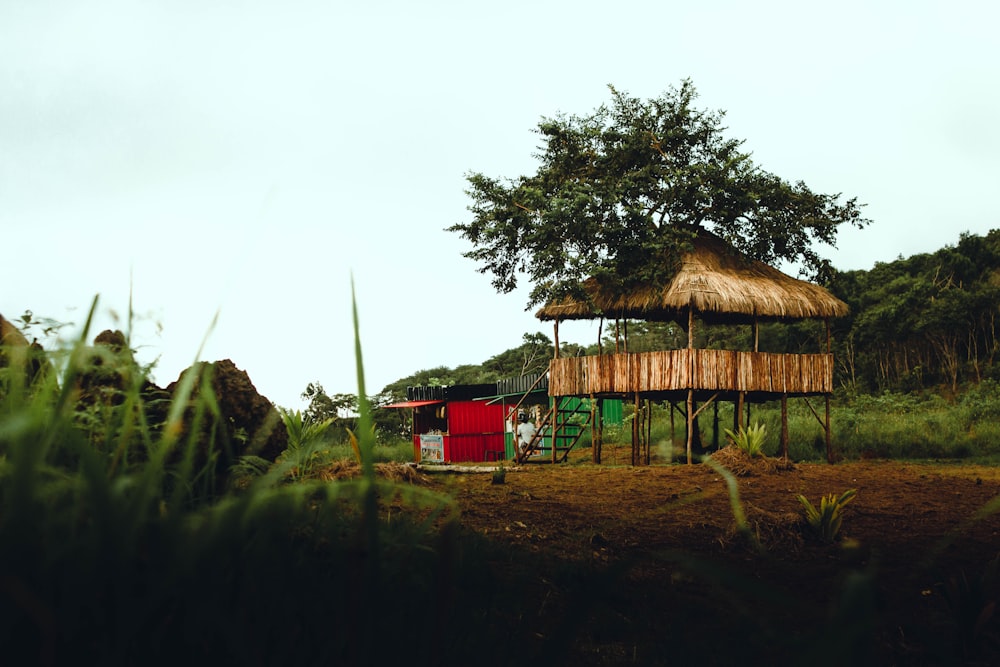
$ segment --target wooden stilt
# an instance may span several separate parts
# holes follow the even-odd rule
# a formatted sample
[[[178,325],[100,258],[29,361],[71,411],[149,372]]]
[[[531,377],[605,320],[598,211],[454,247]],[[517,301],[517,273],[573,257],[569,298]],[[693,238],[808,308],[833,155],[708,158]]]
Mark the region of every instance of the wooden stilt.
[[[589,417],[590,422],[591,438],[592,462],[596,462],[596,455],[598,439],[596,415],[597,409],[596,402],[592,393],[589,397],[590,416]]]
[[[601,463],[603,443],[603,399],[596,399],[595,405],[596,409],[594,417],[596,421],[596,430],[591,431],[596,435],[592,437],[592,460],[596,465]]]
[[[637,391],[634,396],[634,410],[632,424],[632,452],[631,463],[633,466],[638,465],[639,455],[639,440],[641,432],[641,408],[639,395]]]
[[[827,459],[829,463],[835,463],[835,457],[832,444],[831,415],[831,396],[828,392],[825,396],[825,441],[827,453]],[[826,332],[826,346],[828,355],[832,350],[832,342],[830,318],[825,318]]]
[[[694,433],[694,389],[690,386],[691,380],[695,376],[694,361],[694,354],[689,354],[690,361],[689,374],[689,385],[687,399],[687,412],[686,416],[687,428],[686,453],[687,462],[690,466],[693,462],[692,449]],[[688,321],[688,350],[694,350],[694,317],[693,306],[689,306]]]
[[[788,431],[788,415],[787,394],[782,394],[781,401],[781,428],[780,441],[782,454],[783,458],[788,459],[789,432]]]
[[[652,405],[648,398],[645,402],[646,418],[645,452],[645,464],[648,465],[651,463],[651,433],[652,411]]]
[[[713,450],[718,451],[719,447],[719,406],[718,402],[713,402]]]
[[[553,422],[551,432],[551,440],[550,444],[551,456],[551,461],[554,465],[557,461],[557,446],[561,429],[561,397],[555,397],[555,406],[553,414]]]
[[[733,431],[738,433],[743,424],[743,418],[745,398],[745,392],[739,392],[737,395],[737,399],[734,405],[734,416]]]
[[[671,448],[670,453],[672,462],[674,454],[676,448],[675,418],[674,414],[676,407],[672,400],[669,401],[670,407],[670,444]]]
[[[835,458],[832,445],[831,420],[831,398],[828,393],[825,397],[825,436],[827,455],[827,459],[829,463],[835,463]]]
[[[687,413],[686,417],[687,427],[686,456],[688,465],[693,463],[692,449],[694,425],[694,390],[689,388],[687,399]]]

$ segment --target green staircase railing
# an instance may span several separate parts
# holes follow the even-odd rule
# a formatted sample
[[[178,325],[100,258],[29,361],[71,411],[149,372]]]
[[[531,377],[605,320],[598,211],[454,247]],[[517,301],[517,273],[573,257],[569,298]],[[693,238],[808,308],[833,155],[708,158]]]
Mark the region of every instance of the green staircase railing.
[[[543,417],[531,442],[525,450],[515,452],[515,462],[523,463],[534,455],[550,454],[551,463],[564,462],[583,434],[592,417],[591,403],[589,399],[574,397],[562,397],[554,400],[549,410]]]

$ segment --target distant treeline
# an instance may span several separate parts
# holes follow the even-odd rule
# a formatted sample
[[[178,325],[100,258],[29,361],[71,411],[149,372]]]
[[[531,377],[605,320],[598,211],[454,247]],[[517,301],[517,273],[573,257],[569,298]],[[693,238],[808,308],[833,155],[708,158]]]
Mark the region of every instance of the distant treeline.
[[[1000,230],[992,230],[985,236],[962,234],[957,244],[929,253],[875,265],[870,271],[837,272],[829,286],[832,292],[851,306],[850,315],[832,323],[841,386],[863,392],[887,390],[906,391],[937,387],[955,392],[961,384],[978,382],[986,378],[1000,379],[1000,368],[995,364],[998,350],[997,319],[1000,312]]]

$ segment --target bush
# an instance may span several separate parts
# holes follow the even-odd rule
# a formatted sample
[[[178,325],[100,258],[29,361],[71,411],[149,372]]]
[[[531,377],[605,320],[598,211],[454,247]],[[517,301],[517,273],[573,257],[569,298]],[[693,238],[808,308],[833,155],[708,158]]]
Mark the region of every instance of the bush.
[[[844,508],[856,495],[856,489],[849,489],[840,495],[830,494],[822,497],[818,508],[813,505],[804,495],[797,495],[797,499],[803,507],[807,523],[817,537],[824,542],[832,542],[838,538],[842,524]]]

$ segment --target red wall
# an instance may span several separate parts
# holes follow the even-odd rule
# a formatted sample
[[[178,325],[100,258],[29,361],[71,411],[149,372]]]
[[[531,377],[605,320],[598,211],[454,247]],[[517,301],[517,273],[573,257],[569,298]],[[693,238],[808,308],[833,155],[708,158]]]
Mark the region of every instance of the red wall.
[[[487,451],[504,451],[504,408],[500,403],[490,404],[485,401],[454,401],[446,404],[447,430],[444,434],[444,457],[446,462],[479,462],[493,459],[487,457]],[[420,419],[415,419],[414,447],[417,460],[419,460],[419,435],[425,431]]]

